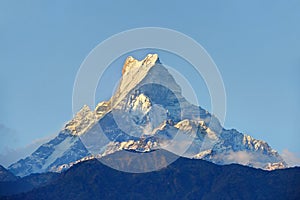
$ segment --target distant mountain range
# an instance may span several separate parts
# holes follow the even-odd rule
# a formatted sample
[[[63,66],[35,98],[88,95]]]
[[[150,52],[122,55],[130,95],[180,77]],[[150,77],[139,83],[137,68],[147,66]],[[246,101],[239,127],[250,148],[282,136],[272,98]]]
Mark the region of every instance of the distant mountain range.
[[[222,127],[216,117],[200,107],[189,103],[182,95],[181,89],[172,76],[160,61],[156,54],[149,54],[144,60],[138,61],[132,57],[128,57],[123,68],[121,81],[116,92],[109,101],[99,103],[93,111],[86,104],[65,127],[58,134],[55,138],[41,146],[29,156],[9,166],[9,171],[18,176],[26,176],[33,173],[56,172],[61,172],[80,162],[96,158],[101,158],[119,151],[125,150],[142,153],[155,151],[159,149],[164,149],[190,159],[200,159],[221,165],[236,163],[256,168],[271,170],[275,169],[286,168],[287,165],[277,152],[269,146],[266,142],[255,139],[250,136],[233,129],[228,130]],[[179,162],[191,162],[185,158]],[[269,174],[258,170],[252,170],[264,174]],[[234,168],[236,165],[228,167],[223,169]],[[181,148],[186,142],[188,145]]]
[[[0,182],[0,199],[14,199],[27,200],[42,199],[46,200],[67,199],[173,199],[261,199],[283,199],[287,200],[300,198],[300,167],[268,171],[235,164],[225,165],[218,165],[199,159],[180,158],[171,164],[161,170],[147,173],[128,173],[115,170],[101,163],[112,159],[119,158],[124,158],[129,159],[127,165],[136,165],[135,160],[129,160],[133,157],[126,157],[126,151],[122,150],[101,158],[107,160],[100,162],[96,159],[80,162],[64,172],[60,173],[33,174],[23,178],[18,178]],[[155,156],[159,162],[163,162],[168,159],[177,155],[161,150],[155,150]],[[134,154],[149,154],[149,152],[141,153]]]

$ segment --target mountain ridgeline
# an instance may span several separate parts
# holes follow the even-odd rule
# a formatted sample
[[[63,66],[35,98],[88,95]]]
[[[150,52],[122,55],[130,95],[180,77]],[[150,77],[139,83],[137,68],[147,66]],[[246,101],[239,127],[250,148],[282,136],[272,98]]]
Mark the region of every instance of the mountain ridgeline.
[[[137,153],[144,153],[164,149],[190,159],[200,159],[221,165],[235,163],[252,167],[270,170],[288,167],[280,155],[265,142],[257,139],[233,129],[228,130],[222,127],[217,118],[202,108],[188,102],[182,95],[182,90],[170,73],[163,65],[156,54],[149,54],[145,59],[138,61],[132,57],[128,57],[123,67],[121,80],[117,90],[110,100],[99,103],[93,111],[86,104],[64,127],[55,138],[44,144],[29,156],[9,166],[9,170],[17,176],[26,176],[33,173],[56,172],[62,172],[80,162],[97,158],[103,158],[111,154],[124,150]],[[183,143],[188,145],[182,147]],[[186,161],[189,159],[181,159]]]

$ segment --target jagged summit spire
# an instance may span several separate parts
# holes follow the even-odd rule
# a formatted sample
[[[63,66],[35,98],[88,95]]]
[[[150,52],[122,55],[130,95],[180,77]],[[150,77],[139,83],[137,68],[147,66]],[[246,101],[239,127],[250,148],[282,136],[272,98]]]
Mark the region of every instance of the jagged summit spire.
[[[131,56],[127,57],[123,66],[122,73],[122,75],[129,71],[133,68],[144,66],[150,67],[158,63],[160,63],[159,58],[157,54],[148,54],[144,59],[140,61],[136,59]]]

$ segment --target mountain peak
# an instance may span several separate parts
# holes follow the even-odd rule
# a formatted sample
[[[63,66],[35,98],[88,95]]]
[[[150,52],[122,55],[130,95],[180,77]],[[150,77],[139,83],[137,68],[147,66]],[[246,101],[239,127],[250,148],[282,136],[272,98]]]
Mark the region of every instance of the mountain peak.
[[[131,70],[131,69],[136,68],[143,66],[150,67],[156,64],[156,63],[160,63],[159,60],[158,55],[156,54],[148,54],[144,59],[140,61],[131,56],[127,57],[123,66],[122,72],[122,76],[123,75]]]
[[[96,116],[94,112],[86,105],[84,105],[81,109],[75,116],[72,120],[67,123],[65,127],[65,130],[69,131],[72,135],[74,135],[78,136],[82,134],[88,129],[90,125],[94,124],[96,120]]]
[[[266,142],[256,139],[232,129],[228,130],[222,127],[217,119],[207,111],[198,106],[189,103],[184,97],[180,86],[165,66],[159,62],[158,54],[149,54],[142,60],[138,60],[130,56],[126,59],[118,88],[109,100],[99,103],[93,111],[86,104],[66,125],[56,138],[43,145],[30,156],[13,164],[8,168],[16,174],[24,176],[34,172],[38,173],[46,171],[57,171],[69,168],[75,163],[98,156],[101,157],[122,149],[139,152],[143,152],[163,148],[167,144],[171,144],[169,150],[179,152],[174,148],[187,144],[188,149],[179,156],[207,160],[219,164],[237,163],[254,167],[271,170],[286,167],[285,163],[278,153],[269,146]],[[184,142],[185,138],[192,138],[191,144],[189,139]]]

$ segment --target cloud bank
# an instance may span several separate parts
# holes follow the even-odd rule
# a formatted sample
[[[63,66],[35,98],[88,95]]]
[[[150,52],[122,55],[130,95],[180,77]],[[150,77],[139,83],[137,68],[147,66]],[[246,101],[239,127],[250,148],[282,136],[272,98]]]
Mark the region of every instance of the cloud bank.
[[[289,167],[300,166],[300,159],[299,155],[298,155],[295,153],[291,152],[287,149],[285,149],[283,150],[281,155],[284,160],[285,160]]]

